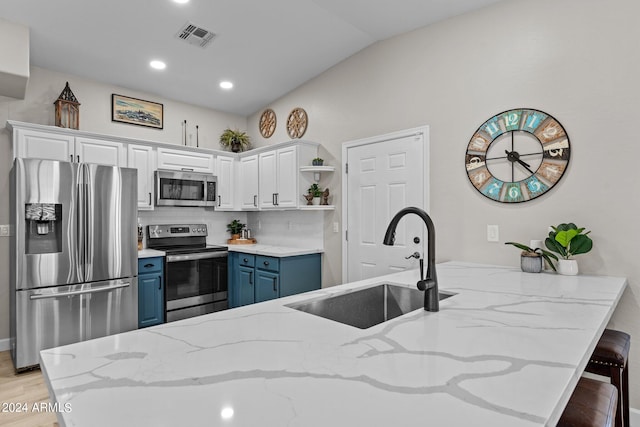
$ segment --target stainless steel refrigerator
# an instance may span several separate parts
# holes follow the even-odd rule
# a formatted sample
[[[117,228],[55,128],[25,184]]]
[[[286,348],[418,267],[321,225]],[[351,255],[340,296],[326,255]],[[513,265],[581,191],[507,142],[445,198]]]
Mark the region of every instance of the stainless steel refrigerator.
[[[39,364],[39,350],[136,329],[138,321],[137,256],[137,173],[136,169],[87,164],[16,158],[11,175],[11,222],[14,229],[11,244],[11,351],[16,370],[22,370]]]

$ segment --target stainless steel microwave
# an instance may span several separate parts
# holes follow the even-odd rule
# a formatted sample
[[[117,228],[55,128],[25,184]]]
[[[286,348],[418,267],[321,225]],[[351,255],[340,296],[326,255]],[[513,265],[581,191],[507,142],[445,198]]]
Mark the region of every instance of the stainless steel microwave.
[[[214,207],[217,200],[217,177],[211,174],[185,171],[157,170],[155,173],[155,184],[156,206],[189,206]]]

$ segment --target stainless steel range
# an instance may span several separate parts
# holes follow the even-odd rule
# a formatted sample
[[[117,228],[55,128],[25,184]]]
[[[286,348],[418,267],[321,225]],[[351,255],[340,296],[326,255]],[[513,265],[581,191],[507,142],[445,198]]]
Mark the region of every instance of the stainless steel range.
[[[228,252],[226,246],[206,245],[207,229],[206,224],[179,224],[175,225],[148,225],[147,248],[161,250],[166,252],[165,263],[165,303],[166,321],[170,322],[226,309],[228,308],[227,295],[227,262]]]

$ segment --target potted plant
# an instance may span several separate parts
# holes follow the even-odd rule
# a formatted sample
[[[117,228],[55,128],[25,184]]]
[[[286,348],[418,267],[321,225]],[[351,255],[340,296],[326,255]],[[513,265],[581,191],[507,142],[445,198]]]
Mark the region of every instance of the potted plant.
[[[233,152],[240,152],[245,150],[250,147],[250,138],[248,134],[244,132],[237,130],[233,130],[227,127],[223,132],[220,137],[220,144],[224,147],[229,149]]]
[[[535,248],[535,249],[523,244],[515,242],[507,242],[504,244],[512,245],[522,250],[521,255],[521,269],[525,272],[538,273],[542,271],[542,259],[544,258],[554,271],[556,271],[556,267],[554,265],[552,260],[558,261],[558,257],[554,254],[541,248]]]
[[[578,269],[577,261],[571,257],[589,252],[593,246],[593,241],[588,235],[590,231],[584,232],[585,228],[579,228],[573,223],[562,223],[557,226],[553,227],[545,241],[545,245],[550,251],[558,253],[561,258],[558,262],[558,273],[566,275],[578,275]]]
[[[312,160],[312,165],[315,166],[323,166],[324,159],[317,157],[313,159]]]
[[[323,194],[323,190],[320,189],[317,183],[314,183],[309,187],[308,192],[309,195],[313,195],[313,205],[319,205],[320,203],[321,198]]]
[[[233,241],[239,239],[241,231],[243,230],[246,225],[235,219],[231,222],[232,223],[227,224],[227,230],[231,233],[231,237]]]

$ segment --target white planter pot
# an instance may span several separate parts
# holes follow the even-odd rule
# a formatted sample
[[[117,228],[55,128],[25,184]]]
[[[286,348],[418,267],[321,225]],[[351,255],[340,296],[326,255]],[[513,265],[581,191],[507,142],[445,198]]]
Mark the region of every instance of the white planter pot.
[[[576,260],[570,259],[569,260],[565,259],[559,259],[557,267],[557,272],[562,275],[568,275],[573,276],[578,274],[578,265]]]
[[[314,206],[315,205],[320,205],[321,201],[321,197],[314,197],[312,202]]]

